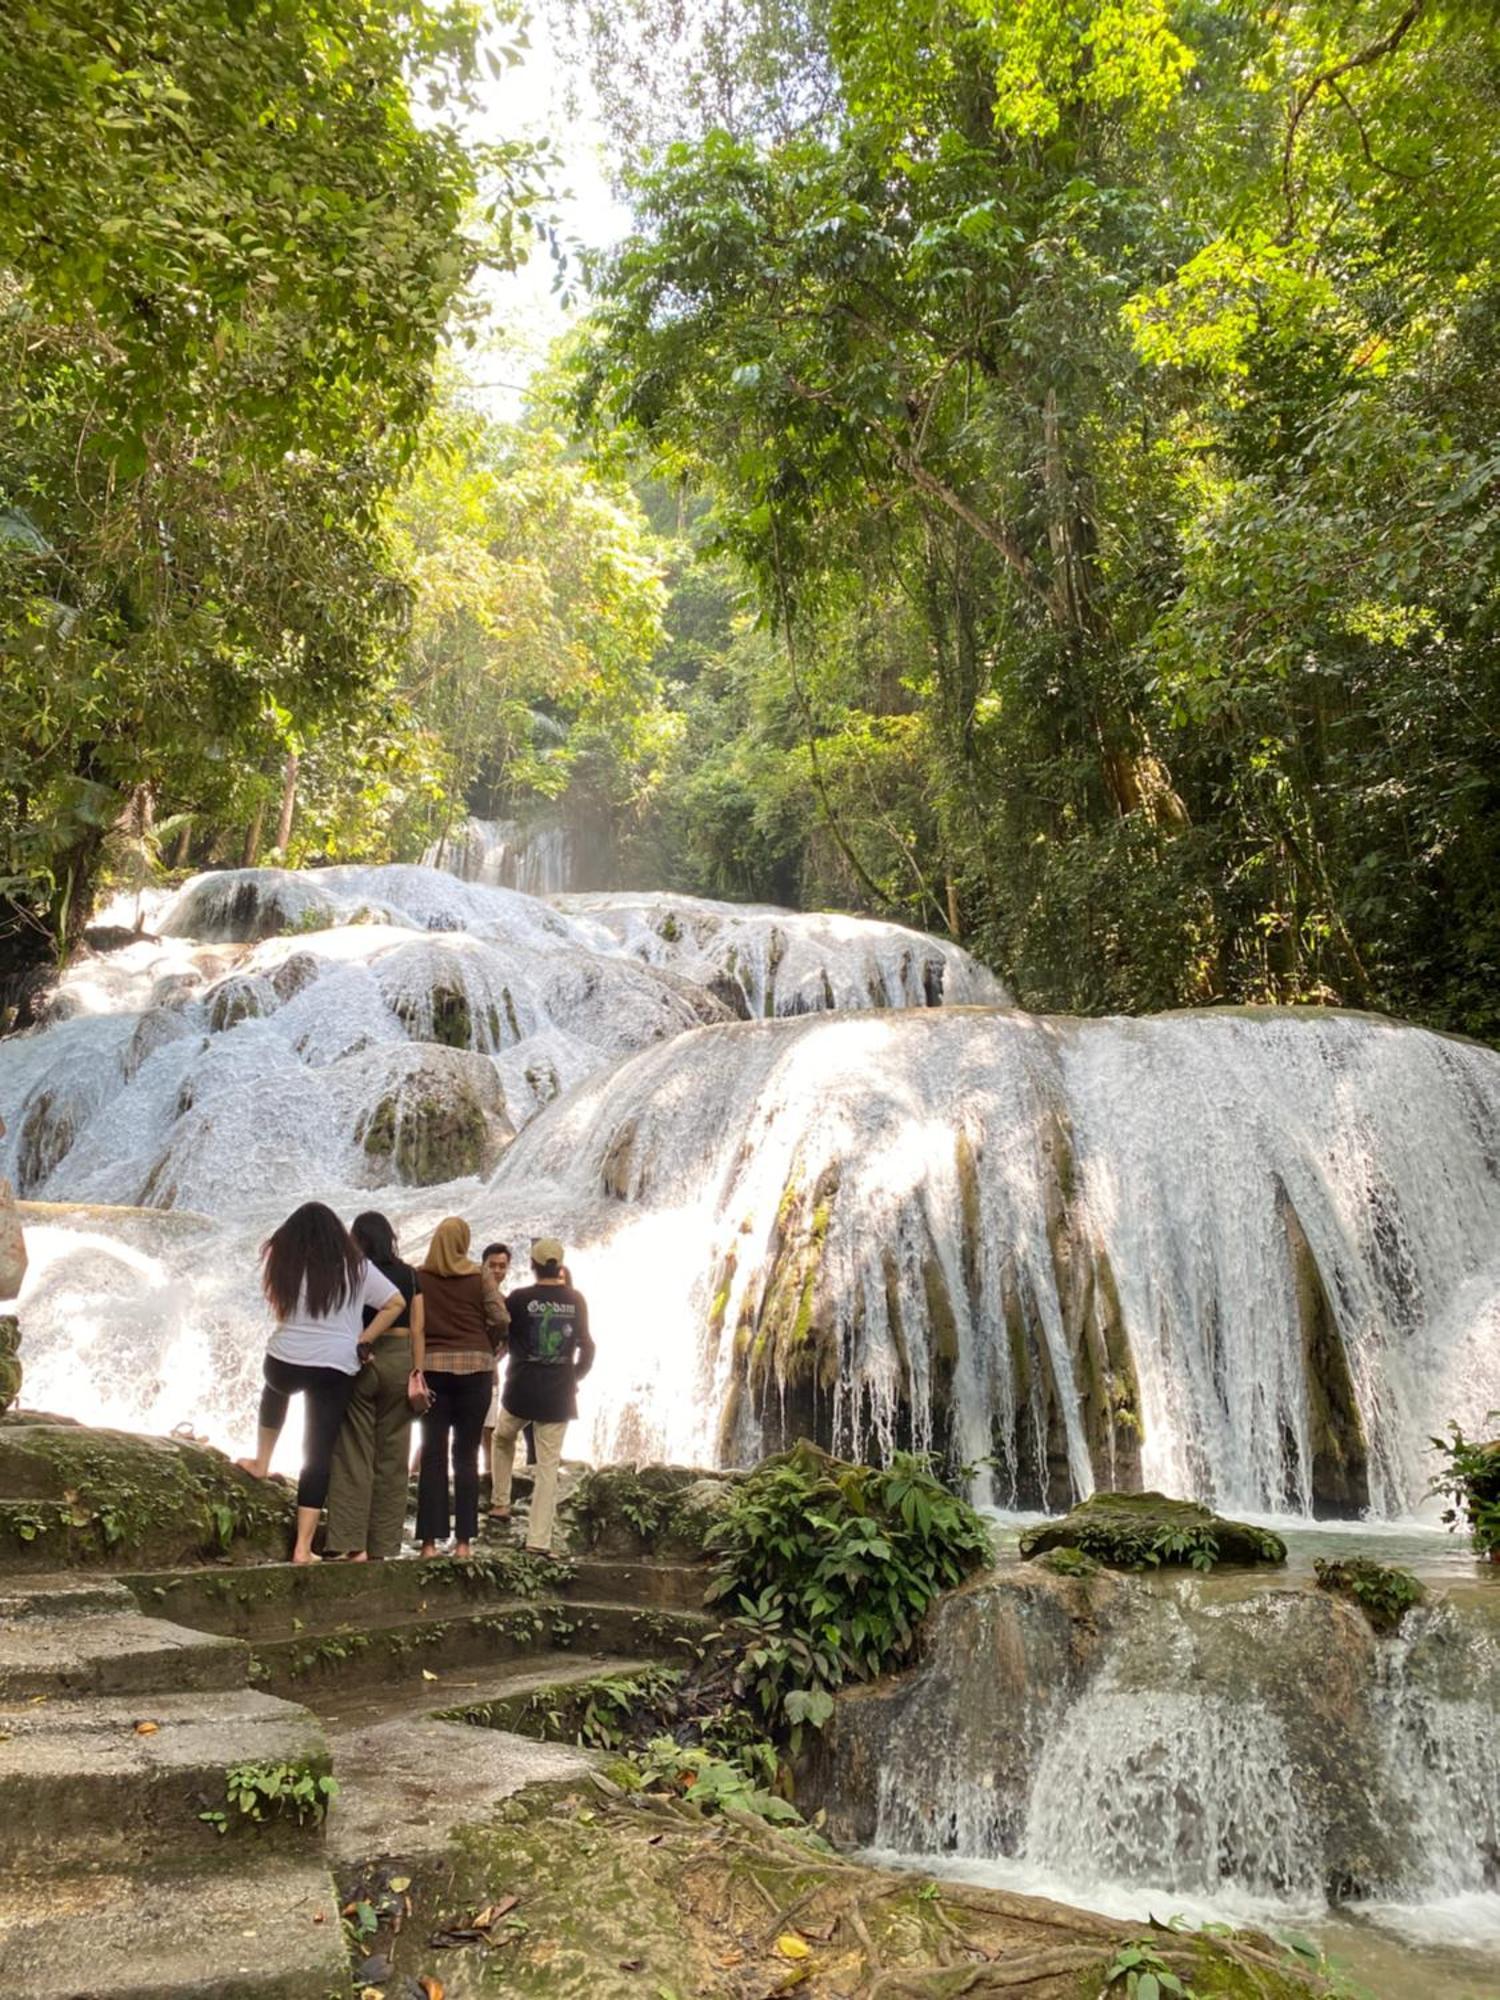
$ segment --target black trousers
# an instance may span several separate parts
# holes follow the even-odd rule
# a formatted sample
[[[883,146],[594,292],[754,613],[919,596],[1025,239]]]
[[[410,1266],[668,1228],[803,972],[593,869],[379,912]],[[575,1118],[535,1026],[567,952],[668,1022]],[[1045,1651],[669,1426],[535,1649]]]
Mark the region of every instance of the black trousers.
[[[472,1542],[478,1531],[479,1451],[493,1389],[491,1373],[458,1374],[427,1367],[424,1375],[434,1403],[421,1420],[422,1454],[418,1485],[417,1538],[421,1543],[445,1540],[449,1530],[449,1468],[451,1451],[454,1530],[457,1541]]]
[[[303,1459],[296,1495],[297,1506],[323,1508],[327,1495],[333,1454],[353,1390],[355,1376],[333,1368],[293,1364],[267,1354],[264,1363],[264,1387],[260,1398],[259,1427],[279,1432],[285,1424],[290,1395],[301,1393],[305,1397]]]

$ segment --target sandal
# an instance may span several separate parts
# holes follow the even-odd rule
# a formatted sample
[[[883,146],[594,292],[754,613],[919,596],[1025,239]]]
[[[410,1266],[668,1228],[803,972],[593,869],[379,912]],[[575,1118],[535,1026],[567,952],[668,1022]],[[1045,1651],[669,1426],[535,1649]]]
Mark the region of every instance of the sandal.
[[[508,1507],[501,1508],[493,1507],[488,1511],[488,1519],[495,1522],[508,1523],[513,1519],[512,1510]]]

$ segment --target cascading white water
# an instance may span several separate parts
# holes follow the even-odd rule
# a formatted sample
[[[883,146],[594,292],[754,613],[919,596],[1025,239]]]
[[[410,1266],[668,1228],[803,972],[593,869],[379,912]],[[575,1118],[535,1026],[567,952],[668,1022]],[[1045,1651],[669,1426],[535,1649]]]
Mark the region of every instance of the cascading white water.
[[[431,847],[423,857],[424,866],[447,869],[467,881],[485,885],[506,887],[539,897],[559,896],[574,885],[573,837],[567,828],[559,824],[526,824],[515,819],[489,820],[470,816]]]
[[[829,1419],[834,1442],[852,1450],[891,1442],[903,1425],[924,1445],[947,1411],[962,1456],[998,1451],[995,1498],[1039,1489],[1049,1448],[1084,1492],[1094,1477],[1084,1419],[1108,1404],[1075,1337],[1088,1258],[1111,1277],[1133,1372],[1141,1472],[1147,1484],[1246,1510],[1308,1509],[1312,1495],[1314,1404],[1286,1215],[1293,1212],[1319,1273],[1368,1448],[1369,1500],[1381,1514],[1411,1509],[1428,1479],[1425,1439],[1452,1414],[1473,1426],[1500,1401],[1500,1353],[1482,1337],[1500,1281],[1500,1058],[1477,1047],[1355,1015],[1210,1012],[1146,1020],[1051,1023],[1013,1012],[961,1011],[709,1028],[677,1048],[649,1050],[572,1096],[523,1136],[497,1173],[493,1193],[527,1214],[569,1214],[619,1296],[651,1289],[653,1341],[626,1344],[593,1408],[596,1450],[639,1447],[702,1459],[719,1446],[718,1419],[745,1357],[732,1336],[798,1310],[840,1359]],[[794,1234],[799,1294],[789,1305],[776,1280]],[[1033,1344],[1026,1368],[1015,1362],[1021,1327]],[[746,1423],[736,1439],[753,1451],[758,1427]],[[646,1267],[652,1248],[669,1243],[659,1270]]]
[[[155,1204],[209,1216],[208,1238],[79,1259],[66,1217],[46,1225],[27,1302],[29,1395],[96,1417],[188,1419],[228,1441],[244,1422],[263,1321],[254,1290],[255,1243],[291,1201],[318,1193],[351,1210],[377,1197],[416,1243],[441,1212],[466,1212],[482,1238],[561,1230],[577,1253],[605,1340],[585,1402],[585,1434],[597,1455],[751,1456],[782,1426],[813,1422],[849,1450],[939,1443],[962,1459],[993,1458],[996,1501],[1058,1501],[1120,1476],[1245,1510],[1310,1510],[1340,1448],[1344,1498],[1393,1516],[1421,1499],[1427,1435],[1454,1415],[1472,1429],[1500,1399],[1500,1351],[1492,1337],[1500,1294],[1500,1058],[1479,1047],[1365,1017],[1269,1010],[1057,1023],[994,1007],[997,982],[956,948],[886,925],[656,897],[572,898],[563,909],[423,868],[332,869],[297,876],[264,869],[197,878],[159,914],[160,936],[68,972],[49,1028],[0,1044],[0,1096],[10,1129],[0,1161],[33,1200]],[[126,1366],[79,1384],[70,1357],[123,1312],[133,1329]],[[201,1371],[163,1363],[193,1325],[221,1354],[205,1395]],[[729,1021],[730,1003],[782,1019]]]
[[[480,1197],[478,1184],[518,1128],[569,1087],[627,1054],[730,1016],[725,1002],[677,971],[648,963],[596,914],[566,914],[533,898],[423,867],[232,871],[198,878],[148,915],[153,931],[119,952],[77,960],[60,983],[46,1028],[0,1043],[0,1106],[9,1128],[0,1161],[27,1199],[56,1203],[147,1204],[208,1219],[196,1235],[93,1213],[32,1217],[32,1271],[24,1301],[28,1401],[91,1419],[162,1428],[186,1420],[228,1445],[244,1435],[265,1333],[255,1282],[257,1243],[293,1201],[319,1195],[349,1213],[376,1201],[404,1227],[412,1250],[439,1215],[467,1208],[484,1235],[514,1235],[525,1221],[511,1197]],[[870,1006],[915,987],[948,1004],[1001,998],[997,980],[959,949],[889,925],[758,910],[740,921],[740,934],[763,960],[798,953],[844,1004]],[[674,899],[667,929],[696,918],[692,899]]]
[[[1089,1637],[1070,1642],[1067,1597],[1003,1574],[968,1605],[944,1610],[913,1685],[839,1718],[843,1767],[878,1770],[870,1832],[877,1851],[951,1859],[1007,1885],[1117,1911],[1307,1919],[1347,1901],[1406,1934],[1500,1947],[1500,1607],[1487,1600],[1435,1602],[1409,1614],[1399,1635],[1376,1639],[1357,1612],[1303,1583],[1114,1583],[1090,1608],[1099,1658],[1078,1663]]]

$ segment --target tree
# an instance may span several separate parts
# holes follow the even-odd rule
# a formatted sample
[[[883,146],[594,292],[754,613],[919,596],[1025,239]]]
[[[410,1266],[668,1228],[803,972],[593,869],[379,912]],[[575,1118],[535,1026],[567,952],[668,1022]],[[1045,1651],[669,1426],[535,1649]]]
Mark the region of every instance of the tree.
[[[1500,23],[1480,5],[1299,0],[1275,9],[1185,1],[903,0],[894,9],[838,0],[827,27],[838,115],[784,134],[750,123],[665,150],[636,182],[638,230],[598,271],[600,300],[577,407],[596,429],[714,495],[721,533],[783,638],[801,746],[826,831],[846,841],[855,895],[878,906],[897,897],[903,849],[912,907],[942,901],[1035,1004],[1099,1009],[1220,999],[1352,999],[1494,1034],[1495,912],[1494,417],[1479,387],[1494,359],[1495,102]],[[924,812],[854,815],[848,778],[876,715],[888,733],[912,704],[922,727],[897,733],[925,771]],[[752,701],[738,733],[745,749],[775,741]]]
[[[141,789],[201,816],[229,810],[255,781],[273,716],[299,729],[357,701],[404,624],[405,592],[390,562],[381,512],[429,404],[437,349],[481,257],[514,255],[537,192],[524,149],[471,156],[443,116],[416,117],[413,83],[438,112],[474,69],[481,20],[477,6],[262,0],[244,5],[31,0],[0,18],[0,308],[5,600],[0,615],[0,1009],[25,1011],[37,978],[82,924],[105,830]],[[493,230],[470,226],[482,172],[488,177]]]

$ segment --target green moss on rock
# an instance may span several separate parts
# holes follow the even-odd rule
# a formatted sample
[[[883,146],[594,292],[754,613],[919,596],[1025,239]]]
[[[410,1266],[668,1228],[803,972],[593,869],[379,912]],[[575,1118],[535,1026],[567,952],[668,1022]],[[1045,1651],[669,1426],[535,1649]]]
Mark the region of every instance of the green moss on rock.
[[[21,1338],[18,1320],[12,1314],[0,1314],[0,1415],[9,1410],[19,1396],[22,1380],[22,1366],[18,1354]]]
[[[242,1472],[219,1452],[182,1441],[93,1428],[48,1418],[8,1419],[0,1431],[0,1569],[88,1566],[139,1568],[218,1558],[255,1560],[287,1555],[295,1510],[291,1488],[281,1481],[259,1481]]]
[[[1105,1491],[1092,1496],[1060,1520],[1046,1522],[1022,1535],[1020,1549],[1023,1559],[1030,1559],[1067,1546],[1113,1568],[1134,1569],[1180,1564],[1207,1569],[1228,1564],[1284,1563],[1286,1546],[1273,1532],[1218,1516],[1203,1506],[1151,1492],[1134,1494]]]

